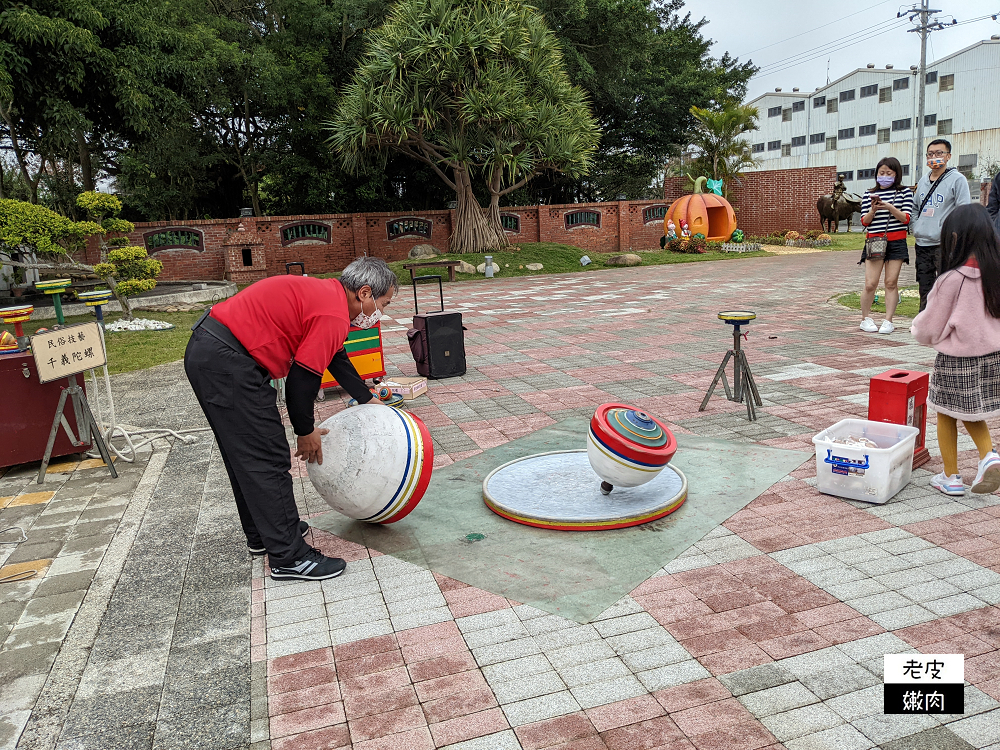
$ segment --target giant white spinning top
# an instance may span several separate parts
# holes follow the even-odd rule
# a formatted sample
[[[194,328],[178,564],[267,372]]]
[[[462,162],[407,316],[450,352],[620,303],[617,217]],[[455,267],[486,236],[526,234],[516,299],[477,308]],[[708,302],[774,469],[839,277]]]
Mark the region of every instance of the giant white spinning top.
[[[488,475],[483,484],[483,500],[494,513],[521,524],[557,530],[598,530],[622,528],[651,522],[675,511],[686,501],[688,482],[681,472],[667,465],[677,449],[676,440],[666,427],[645,412],[622,404],[605,404],[598,408],[591,421],[586,450],[558,451],[532,455],[502,465]]]
[[[368,403],[339,412],[318,426],[330,432],[322,438],[323,464],[307,463],[309,477],[320,496],[335,510],[351,518],[372,523],[393,523],[403,518],[415,508],[428,486],[433,466],[433,446],[428,430],[420,419],[400,410],[377,403]]]

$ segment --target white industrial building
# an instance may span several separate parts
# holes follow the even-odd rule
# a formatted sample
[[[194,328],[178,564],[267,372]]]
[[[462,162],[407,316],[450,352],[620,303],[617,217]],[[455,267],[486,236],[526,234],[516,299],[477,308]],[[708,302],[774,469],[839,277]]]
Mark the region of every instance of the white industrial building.
[[[857,193],[873,185],[876,163],[886,155],[899,159],[905,176],[915,175],[913,164],[923,164],[925,145],[936,136],[944,137],[952,143],[952,164],[970,179],[974,199],[978,199],[979,178],[996,171],[1000,163],[1000,37],[995,36],[927,65],[923,129],[915,127],[918,114],[918,69],[866,66],[809,93],[776,89],[749,102],[759,110],[758,129],[747,134],[760,170],[832,166],[844,175],[849,190]]]

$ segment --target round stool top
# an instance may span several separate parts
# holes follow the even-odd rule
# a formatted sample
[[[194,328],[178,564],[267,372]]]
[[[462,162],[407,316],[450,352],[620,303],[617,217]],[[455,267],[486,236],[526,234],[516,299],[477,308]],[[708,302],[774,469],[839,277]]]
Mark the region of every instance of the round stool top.
[[[33,311],[33,305],[21,305],[4,308],[0,308],[0,319],[7,323],[18,322],[28,321]]]
[[[97,306],[105,304],[111,299],[112,293],[108,290],[94,290],[96,291],[79,292],[77,296],[88,306]]]
[[[723,311],[717,314],[719,319],[728,323],[733,324],[747,323],[757,317],[754,312],[746,310],[732,310],[730,311]]]
[[[70,286],[72,282],[71,279],[55,279],[53,280],[39,281],[35,283],[36,289],[40,290],[47,294],[51,294],[60,293]]]

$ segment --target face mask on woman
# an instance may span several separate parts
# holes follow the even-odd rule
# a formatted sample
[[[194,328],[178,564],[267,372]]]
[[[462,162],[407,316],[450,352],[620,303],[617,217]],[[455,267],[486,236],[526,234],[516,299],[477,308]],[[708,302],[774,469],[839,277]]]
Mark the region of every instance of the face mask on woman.
[[[886,188],[890,187],[895,183],[896,179],[894,175],[880,175],[876,178],[878,185],[882,188]]]

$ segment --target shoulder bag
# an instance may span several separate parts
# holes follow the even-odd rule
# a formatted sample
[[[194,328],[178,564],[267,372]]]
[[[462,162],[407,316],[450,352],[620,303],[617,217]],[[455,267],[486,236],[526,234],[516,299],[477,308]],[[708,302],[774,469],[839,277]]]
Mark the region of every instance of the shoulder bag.
[[[918,219],[922,214],[927,204],[935,192],[938,185],[941,181],[953,168],[948,167],[945,171],[931,186],[927,194],[921,203],[919,209],[911,218],[911,220],[908,226],[908,233],[912,235],[914,221]]]
[[[873,236],[867,235],[864,248],[864,256],[866,260],[884,260],[885,255],[887,248],[887,232],[882,234]],[[896,196],[889,204],[895,206],[894,200]]]

